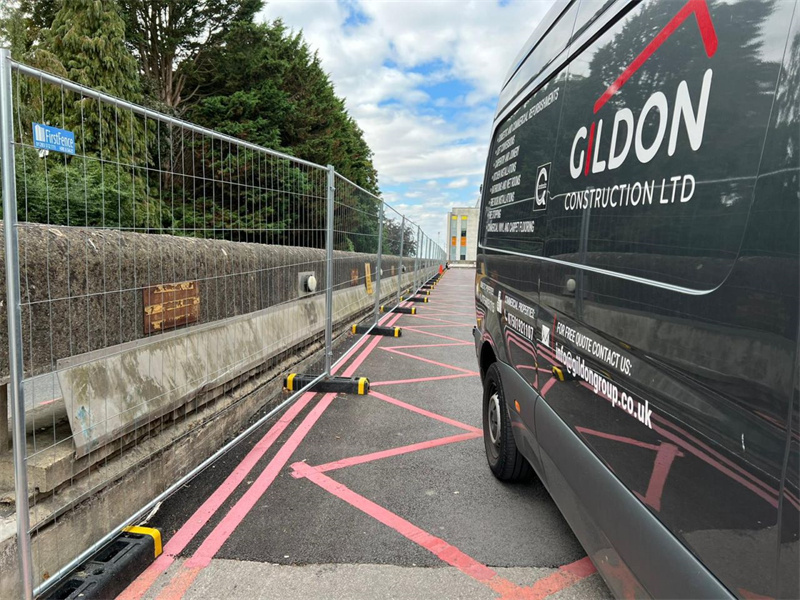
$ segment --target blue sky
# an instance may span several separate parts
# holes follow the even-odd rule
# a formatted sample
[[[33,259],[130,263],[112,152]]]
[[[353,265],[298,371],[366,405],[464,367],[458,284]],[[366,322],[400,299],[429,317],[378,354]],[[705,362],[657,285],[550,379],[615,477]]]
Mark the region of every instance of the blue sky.
[[[478,198],[497,95],[510,64],[549,7],[553,0],[270,0],[260,16],[264,19],[280,18],[293,29],[302,31],[307,42],[317,51],[340,96],[344,97],[350,114],[358,121],[372,150],[383,196],[392,206],[410,215],[431,238],[443,240],[446,213],[452,206],[474,206]]]

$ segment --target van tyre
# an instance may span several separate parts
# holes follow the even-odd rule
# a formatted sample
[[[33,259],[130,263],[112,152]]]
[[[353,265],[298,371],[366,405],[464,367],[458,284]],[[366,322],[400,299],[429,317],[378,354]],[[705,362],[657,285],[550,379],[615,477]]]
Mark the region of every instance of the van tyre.
[[[514,439],[497,363],[493,363],[488,369],[484,378],[483,401],[483,433],[487,460],[492,472],[499,480],[510,482],[530,480],[532,473],[531,466],[518,450]]]

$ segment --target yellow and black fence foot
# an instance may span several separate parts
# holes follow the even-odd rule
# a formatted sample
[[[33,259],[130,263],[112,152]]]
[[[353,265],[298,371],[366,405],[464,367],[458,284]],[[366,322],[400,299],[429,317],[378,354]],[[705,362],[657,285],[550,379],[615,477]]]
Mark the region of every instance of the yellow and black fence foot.
[[[49,599],[84,599],[115,598],[162,553],[161,533],[158,529],[146,527],[126,527],[119,536],[96,553],[86,562],[81,565],[45,598]]]
[[[351,330],[353,334],[366,334],[382,336],[398,337],[402,337],[402,331],[400,327],[372,326],[364,324],[353,324]]]
[[[560,381],[570,381],[575,378],[565,369],[557,366],[553,366],[552,371],[553,375]]]
[[[307,391],[315,393],[342,393],[362,395],[368,394],[370,390],[369,380],[365,377],[355,377],[351,378],[339,377],[326,377],[316,383]],[[296,391],[301,389],[315,380],[318,376],[312,375],[299,374],[291,373],[284,380],[284,388],[291,392]]]
[[[397,307],[391,308],[383,305],[379,308],[381,313],[387,313],[391,312],[401,314],[412,314],[412,315],[416,314],[416,307],[407,308],[409,307]]]
[[[408,298],[409,303],[410,302],[421,303],[428,303],[429,300],[427,296],[421,297],[416,296],[414,297]]]

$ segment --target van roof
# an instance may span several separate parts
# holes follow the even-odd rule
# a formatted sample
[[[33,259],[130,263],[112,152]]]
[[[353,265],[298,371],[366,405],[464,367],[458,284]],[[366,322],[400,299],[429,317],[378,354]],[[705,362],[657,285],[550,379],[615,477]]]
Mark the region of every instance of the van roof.
[[[511,80],[539,42],[544,38],[552,26],[566,9],[572,4],[574,0],[557,0],[554,4],[542,19],[515,58],[504,80],[502,89],[506,88]]]
[[[565,12],[577,4],[577,0],[557,0],[541,20],[516,57],[504,80],[499,99],[496,113],[497,117],[503,110],[529,82],[518,82],[514,85],[510,85],[520,73],[522,67],[534,51],[547,36]],[[603,2],[584,3],[581,7],[580,23],[583,23],[582,30],[595,20],[599,14],[604,12],[617,0],[607,0]],[[587,6],[594,6],[594,14],[586,14]],[[556,56],[551,56],[544,62],[548,63]],[[580,32],[573,32],[572,38],[580,34]],[[534,77],[539,74],[533,74]]]

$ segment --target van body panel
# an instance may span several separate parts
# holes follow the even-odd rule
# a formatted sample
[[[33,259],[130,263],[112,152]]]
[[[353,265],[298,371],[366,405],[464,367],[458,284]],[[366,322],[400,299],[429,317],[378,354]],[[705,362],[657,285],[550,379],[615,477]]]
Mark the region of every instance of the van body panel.
[[[624,566],[641,590],[656,596],[703,595],[691,586],[711,592],[717,580],[736,596],[798,597],[798,459],[796,411],[800,252],[800,41],[796,0],[663,0],[656,2],[584,0],[558,5],[546,28],[560,39],[534,41],[525,55],[536,64],[515,66],[500,99],[483,188],[476,295],[480,331],[476,343],[492,343],[498,359],[520,380],[534,389],[534,417],[526,410],[517,418],[515,437],[615,592],[625,592],[609,580]],[[623,522],[595,514],[612,507],[597,504],[564,451],[575,443],[597,460],[580,463],[613,479],[631,502],[660,524],[650,534],[663,537],[663,551],[677,544],[697,562],[673,562],[645,543],[622,537]],[[665,588],[661,577],[686,578],[686,588]],[[564,381],[548,372],[553,364],[565,373]]]
[[[634,597],[716,599],[731,597],[730,593],[708,571],[663,525],[614,475],[546,403],[542,402],[537,405],[537,434],[543,446],[541,456],[547,478],[547,488],[589,555],[616,596],[628,598]]]

